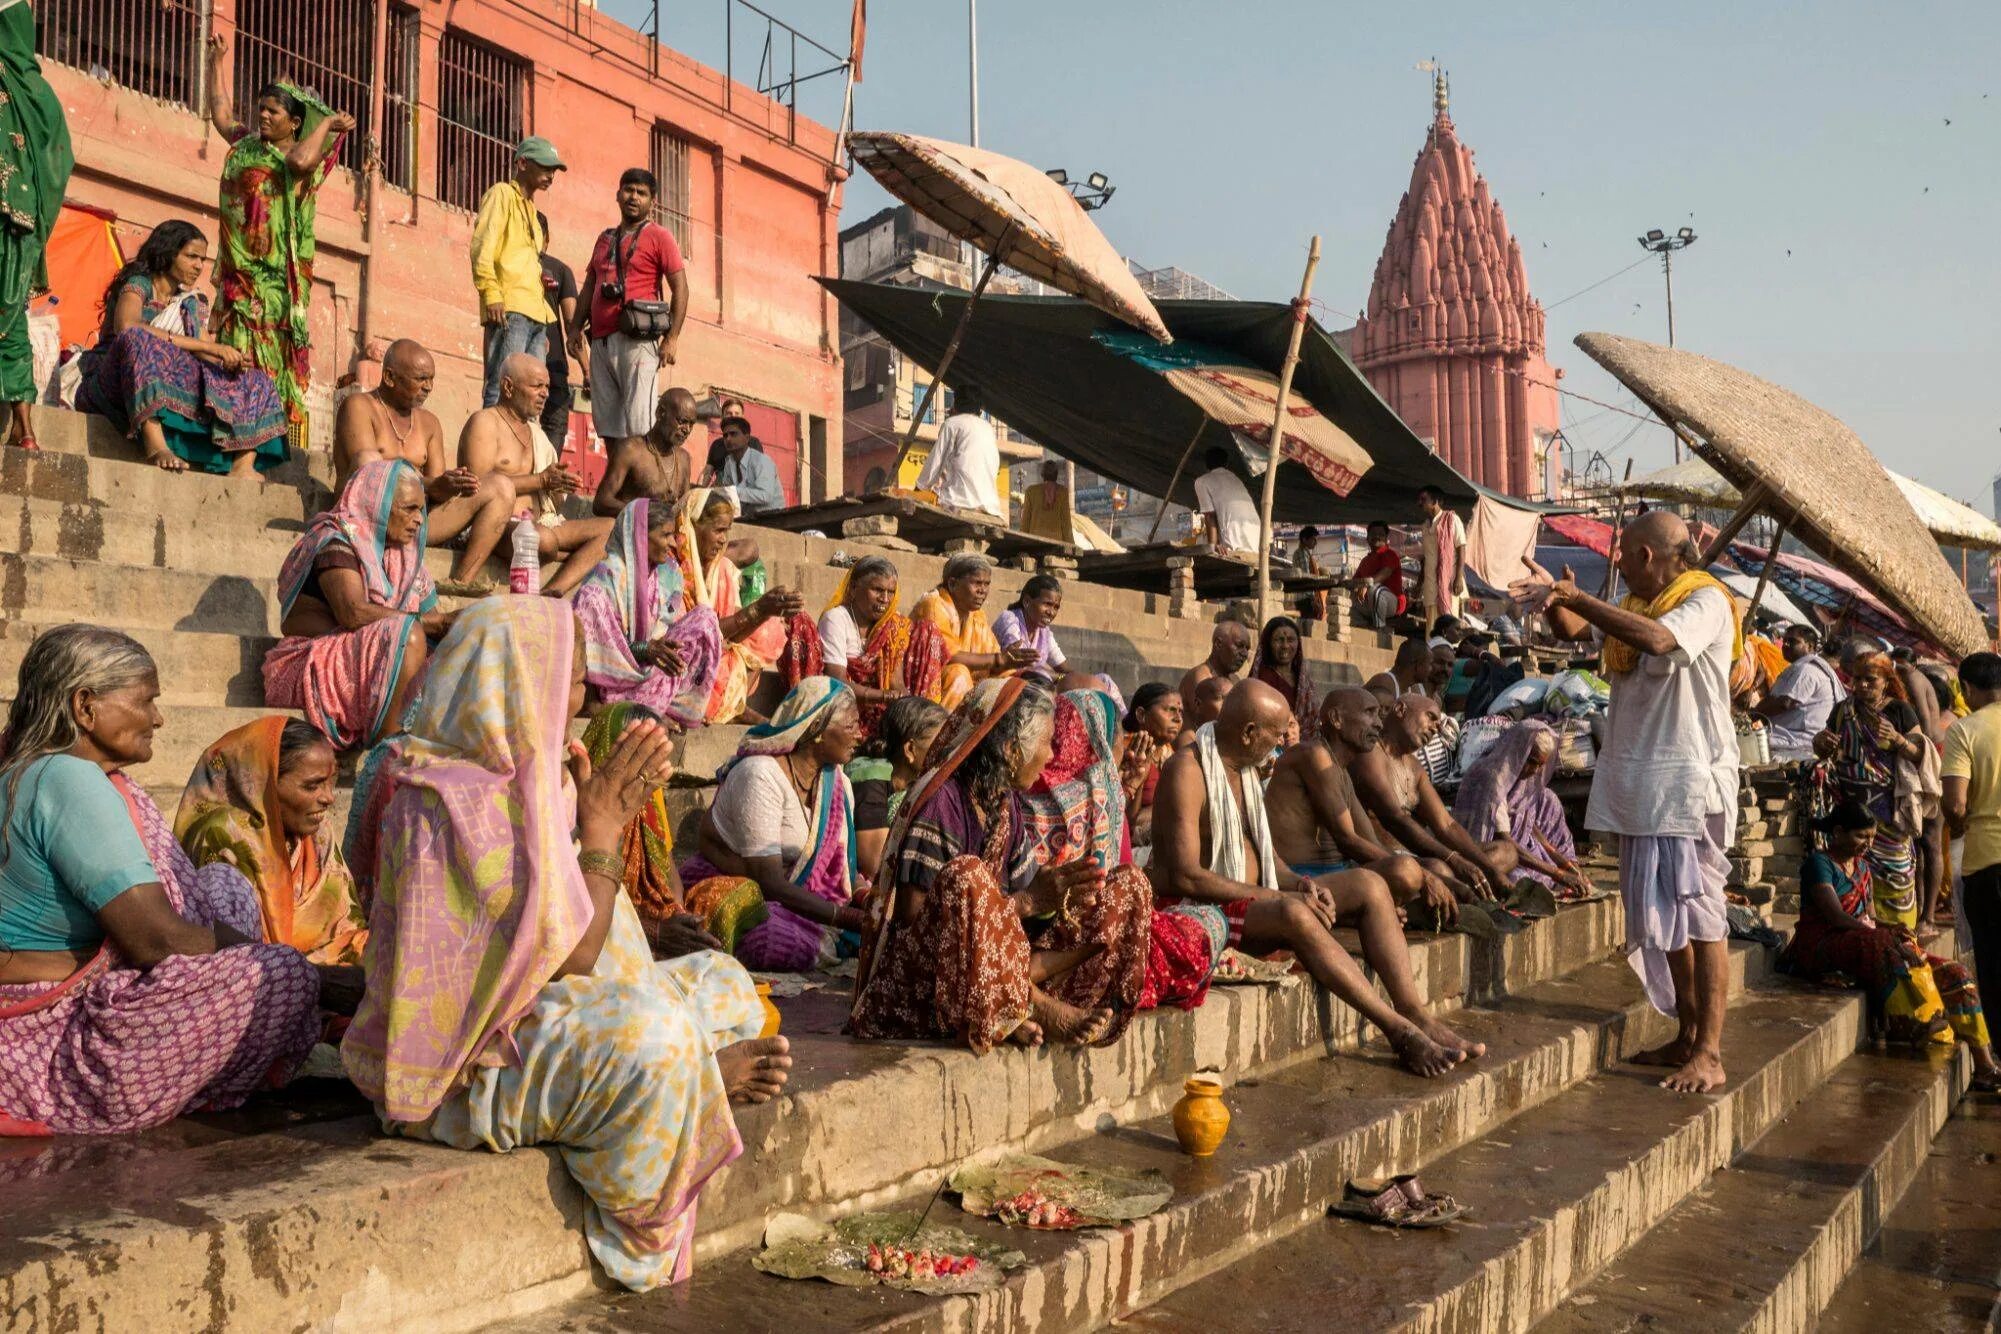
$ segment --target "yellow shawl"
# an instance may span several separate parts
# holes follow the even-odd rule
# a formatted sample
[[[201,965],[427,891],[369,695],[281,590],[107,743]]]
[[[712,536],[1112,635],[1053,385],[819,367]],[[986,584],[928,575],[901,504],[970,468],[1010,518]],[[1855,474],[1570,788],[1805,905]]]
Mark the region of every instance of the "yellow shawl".
[[[1703,570],[1689,570],[1678,576],[1649,603],[1629,593],[1621,604],[1626,609],[1657,620],[1702,589],[1712,588],[1722,593],[1731,608],[1733,631],[1730,659],[1733,664],[1743,657],[1745,647],[1741,620],[1737,615],[1734,601],[1730,601],[1730,589],[1719,580]],[[1642,654],[1639,649],[1616,637],[1608,636],[1603,644],[1602,665],[1607,675],[1621,675],[1637,669]]]

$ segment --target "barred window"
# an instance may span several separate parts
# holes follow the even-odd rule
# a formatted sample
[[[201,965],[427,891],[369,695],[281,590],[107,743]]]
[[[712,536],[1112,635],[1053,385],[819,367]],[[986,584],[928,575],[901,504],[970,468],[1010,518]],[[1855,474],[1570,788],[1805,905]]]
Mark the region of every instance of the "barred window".
[[[486,189],[512,175],[515,148],[525,135],[525,94],[528,64],[449,29],[441,37],[438,109],[438,197],[442,202],[470,211],[476,210]]]
[[[659,185],[652,218],[672,232],[685,259],[693,259],[692,235],[690,164],[691,142],[667,125],[656,124],[651,135],[651,169]]]
[[[151,97],[199,111],[200,75],[207,58],[202,46],[206,31],[202,4],[188,0],[38,0],[34,7],[39,55]]]

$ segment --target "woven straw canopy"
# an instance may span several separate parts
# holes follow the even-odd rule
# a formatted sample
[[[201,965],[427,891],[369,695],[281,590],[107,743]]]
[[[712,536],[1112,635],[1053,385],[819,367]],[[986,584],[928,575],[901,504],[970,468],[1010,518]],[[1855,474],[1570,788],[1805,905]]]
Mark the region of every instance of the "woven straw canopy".
[[[1700,437],[1694,448],[1741,494],[1762,491],[1764,507],[1791,521],[1791,531],[1834,564],[1849,571],[1918,625],[1940,648],[1957,657],[1987,648],[1989,638],[1976,610],[1909,502],[1860,439],[1836,418],[1789,391],[1730,366],[1691,353],[1604,333],[1585,333],[1575,343],[1663,417]]]
[[[857,132],[848,141],[855,160],[889,191],[929,219],[1013,269],[1079,297],[1162,342],[1172,341],[1166,325],[1123,259],[1069,192],[1040,170],[1018,160],[975,147],[903,133]]]

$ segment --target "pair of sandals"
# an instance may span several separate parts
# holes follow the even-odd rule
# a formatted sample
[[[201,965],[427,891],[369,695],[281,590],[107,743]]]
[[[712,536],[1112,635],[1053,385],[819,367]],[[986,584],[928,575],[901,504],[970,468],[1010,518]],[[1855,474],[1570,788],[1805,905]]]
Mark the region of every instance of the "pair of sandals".
[[[1467,1214],[1467,1210],[1448,1194],[1433,1195],[1426,1192],[1415,1173],[1384,1179],[1356,1179],[1348,1181],[1342,1199],[1330,1207],[1333,1214],[1380,1226],[1404,1229],[1429,1229],[1450,1223]]]

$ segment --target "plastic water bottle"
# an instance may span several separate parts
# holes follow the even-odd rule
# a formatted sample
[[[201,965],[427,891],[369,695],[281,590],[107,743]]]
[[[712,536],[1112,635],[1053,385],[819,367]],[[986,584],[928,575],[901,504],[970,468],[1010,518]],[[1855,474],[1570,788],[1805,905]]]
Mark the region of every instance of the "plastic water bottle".
[[[539,530],[532,516],[524,516],[517,523],[513,533],[509,580],[511,593],[519,595],[540,592]]]

